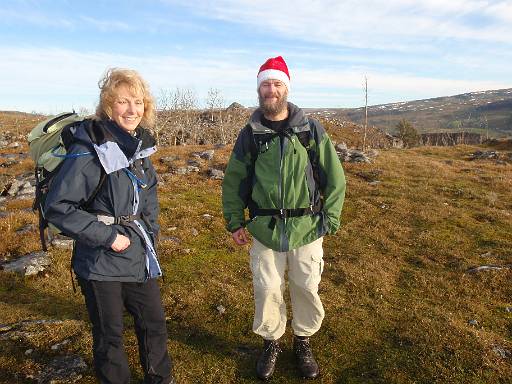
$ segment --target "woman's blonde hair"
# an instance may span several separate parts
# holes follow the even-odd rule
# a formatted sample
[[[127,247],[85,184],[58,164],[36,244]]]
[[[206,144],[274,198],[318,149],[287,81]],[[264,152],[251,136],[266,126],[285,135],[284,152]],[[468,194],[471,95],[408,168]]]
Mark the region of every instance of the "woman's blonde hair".
[[[117,96],[116,90],[119,86],[124,84],[128,86],[131,92],[136,95],[141,95],[144,103],[144,114],[141,123],[144,127],[150,128],[153,127],[155,118],[155,104],[148,85],[140,75],[134,70],[118,68],[110,68],[105,73],[98,83],[100,90],[100,96],[99,103],[96,109],[96,116],[101,119],[110,119],[112,115],[112,108]]]

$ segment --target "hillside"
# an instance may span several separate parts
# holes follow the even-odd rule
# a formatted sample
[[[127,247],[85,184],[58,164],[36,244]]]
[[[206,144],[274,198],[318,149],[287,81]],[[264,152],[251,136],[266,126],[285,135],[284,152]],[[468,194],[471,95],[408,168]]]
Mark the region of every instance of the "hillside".
[[[325,239],[325,266],[320,292],[326,311],[324,326],[311,340],[322,370],[321,383],[472,384],[509,383],[512,376],[512,222],[510,192],[512,181],[512,145],[503,141],[498,149],[505,160],[470,160],[470,154],[479,151],[493,151],[498,148],[478,146],[427,147],[405,150],[382,150],[372,164],[345,163],[348,190],[340,232]],[[211,146],[162,147],[153,160],[161,177],[159,188],[162,232],[159,252],[166,278],[161,283],[170,336],[169,349],[175,361],[175,371],[178,383],[257,383],[253,373],[260,341],[251,331],[253,309],[251,276],[246,247],[236,247],[223,226],[220,196],[221,181],[207,178],[206,168],[225,168],[231,147],[216,148],[213,160],[197,160],[192,152],[215,148]],[[72,290],[69,271],[70,251],[52,247],[50,254],[51,265],[46,271],[28,278],[0,270],[0,383],[34,383],[55,358],[70,355],[81,357],[87,365],[75,383],[94,383],[89,325],[82,296]],[[40,248],[30,197],[0,201],[0,260],[10,261]],[[21,156],[27,149],[24,143],[22,148],[0,150],[0,175],[3,183],[32,171],[31,159]],[[291,335],[288,329],[283,341],[285,352],[280,356],[273,383],[303,383],[296,375],[291,352]],[[171,173],[172,167],[159,159],[177,156],[176,165],[185,164],[190,160],[200,161],[200,172],[189,175]],[[137,345],[132,323],[127,321],[125,342],[131,366],[137,367]],[[348,131],[336,131],[341,142]],[[136,368],[135,379],[142,380],[141,371]]]
[[[402,119],[409,120],[421,132],[458,131],[477,132],[496,137],[512,136],[512,88],[499,90],[493,90],[420,100],[369,106],[368,111],[369,124],[393,134],[396,124]],[[334,117],[360,124],[364,124],[364,108],[352,108],[348,109],[309,109],[308,111],[325,116]]]

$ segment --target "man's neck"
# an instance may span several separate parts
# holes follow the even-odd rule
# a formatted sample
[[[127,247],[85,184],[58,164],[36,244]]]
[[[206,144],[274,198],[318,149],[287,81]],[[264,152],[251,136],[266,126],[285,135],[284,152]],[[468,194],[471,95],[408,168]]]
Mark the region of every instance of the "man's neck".
[[[288,108],[285,108],[284,110],[276,114],[268,115],[270,114],[264,114],[264,116],[267,120],[272,121],[281,121],[287,119],[289,114],[288,112]]]

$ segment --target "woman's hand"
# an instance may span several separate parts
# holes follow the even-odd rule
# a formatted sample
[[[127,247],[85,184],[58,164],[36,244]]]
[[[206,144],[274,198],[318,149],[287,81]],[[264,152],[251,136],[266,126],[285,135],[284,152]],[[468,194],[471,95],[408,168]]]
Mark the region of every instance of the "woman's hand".
[[[115,252],[119,252],[123,251],[130,246],[130,239],[124,235],[118,234],[117,235],[112,245],[111,244],[111,249],[115,251]]]

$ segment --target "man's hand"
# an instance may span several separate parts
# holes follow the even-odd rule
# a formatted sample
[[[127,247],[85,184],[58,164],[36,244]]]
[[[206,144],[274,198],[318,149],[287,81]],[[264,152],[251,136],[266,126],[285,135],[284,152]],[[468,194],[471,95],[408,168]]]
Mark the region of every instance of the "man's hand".
[[[112,245],[111,244],[111,249],[115,251],[115,252],[119,252],[123,251],[129,247],[130,245],[130,239],[124,235],[118,234],[117,235]]]
[[[237,245],[244,245],[248,243],[248,236],[244,228],[242,227],[232,233],[232,237],[234,241]]]

